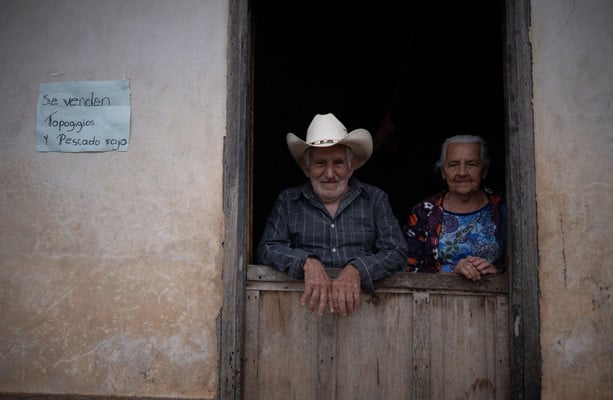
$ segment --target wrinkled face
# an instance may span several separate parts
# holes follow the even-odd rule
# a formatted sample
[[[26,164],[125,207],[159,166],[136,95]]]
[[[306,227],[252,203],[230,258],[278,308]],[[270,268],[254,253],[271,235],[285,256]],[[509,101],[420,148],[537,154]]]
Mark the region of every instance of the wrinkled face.
[[[330,203],[338,200],[347,192],[348,186],[348,181],[354,171],[347,160],[345,145],[335,145],[330,147],[320,148],[313,147],[310,151],[310,161],[307,163],[303,163],[303,169],[305,173],[310,180],[315,192],[323,203]]]
[[[441,167],[442,176],[446,181],[450,192],[463,195],[472,193],[478,191],[481,180],[485,175],[485,171],[480,158],[480,148],[479,144],[473,143],[453,143],[448,145],[447,150],[445,163]]]

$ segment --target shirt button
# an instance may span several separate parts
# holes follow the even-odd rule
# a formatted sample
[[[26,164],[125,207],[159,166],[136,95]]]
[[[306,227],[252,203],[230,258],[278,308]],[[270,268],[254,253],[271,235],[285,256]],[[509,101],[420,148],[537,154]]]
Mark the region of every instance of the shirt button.
[[[336,252],[336,248],[334,248],[336,247],[332,248],[332,252]]]
[[[333,222],[331,225],[331,228],[335,228],[335,224]]]

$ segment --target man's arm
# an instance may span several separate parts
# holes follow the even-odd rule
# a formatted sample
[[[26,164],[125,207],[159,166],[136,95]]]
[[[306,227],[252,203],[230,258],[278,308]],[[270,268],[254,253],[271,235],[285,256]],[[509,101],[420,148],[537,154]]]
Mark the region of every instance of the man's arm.
[[[359,270],[353,264],[348,264],[342,269],[337,277],[332,283],[329,303],[331,312],[337,312],[344,316],[350,316],[359,309],[360,301],[360,285],[361,280]]]
[[[304,265],[310,253],[302,249],[292,247],[288,222],[289,202],[289,197],[287,192],[282,192],[277,198],[265,225],[262,237],[257,249],[257,257],[260,264],[267,265],[283,272],[287,271],[289,279],[302,279],[304,276]]]
[[[361,285],[363,290],[367,293],[374,292],[374,282],[390,275],[394,272],[405,270],[407,261],[407,245],[398,221],[392,211],[387,194],[379,190],[373,197],[373,205],[372,205],[374,224],[376,228],[376,235],[375,248],[372,254],[356,258],[350,261],[359,271],[361,279]]]
[[[305,290],[300,302],[311,312],[317,309],[319,317],[323,315],[328,305],[330,312],[334,312],[330,298],[332,282],[325,270],[326,266],[321,262],[318,256],[303,249],[295,248],[292,244],[288,217],[291,207],[291,197],[285,192],[279,196],[267,221],[262,238],[258,247],[258,258],[260,263],[271,266],[279,271],[288,271],[289,279],[305,279]]]
[[[325,267],[318,258],[310,257],[306,259],[304,266],[305,282],[305,290],[301,299],[301,304],[307,307],[310,313],[317,307],[319,316],[323,315],[328,305],[330,312],[334,312],[334,308],[330,298],[331,296],[331,286],[332,282],[325,270]]]

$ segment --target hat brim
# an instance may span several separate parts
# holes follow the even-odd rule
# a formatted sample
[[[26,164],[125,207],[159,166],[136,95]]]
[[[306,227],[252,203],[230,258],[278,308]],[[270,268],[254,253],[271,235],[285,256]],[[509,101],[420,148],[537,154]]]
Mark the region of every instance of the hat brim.
[[[357,169],[366,163],[372,153],[373,148],[371,135],[366,129],[357,129],[347,134],[343,139],[338,141],[327,143],[310,144],[304,141],[291,132],[286,135],[286,141],[290,152],[295,161],[300,165],[302,157],[307,149],[311,147],[315,147],[319,148],[330,147],[338,144],[342,144],[351,148],[355,164],[354,169]]]

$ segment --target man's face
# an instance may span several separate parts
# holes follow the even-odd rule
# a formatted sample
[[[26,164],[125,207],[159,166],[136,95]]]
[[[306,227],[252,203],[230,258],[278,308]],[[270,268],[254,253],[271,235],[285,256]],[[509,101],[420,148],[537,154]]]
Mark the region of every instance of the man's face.
[[[480,148],[479,144],[473,143],[452,143],[447,146],[446,161],[441,170],[443,177],[446,181],[450,192],[458,194],[469,194],[478,191],[481,180],[484,174],[484,169],[480,157]]]
[[[315,192],[323,203],[330,203],[339,200],[347,191],[348,185],[348,181],[352,174],[353,170],[347,159],[345,146],[341,145],[335,145],[330,147],[320,148],[313,147],[310,151],[310,162],[308,166],[304,166],[305,173],[309,178]]]

